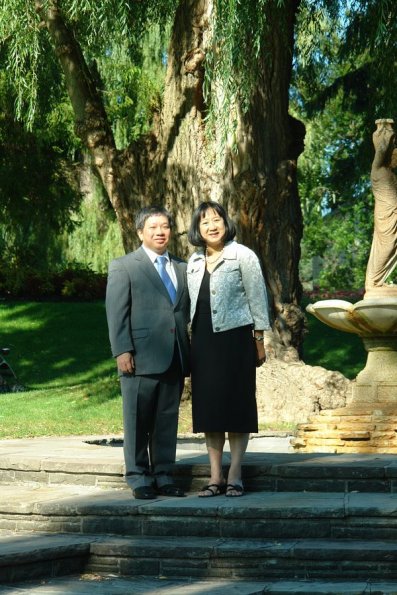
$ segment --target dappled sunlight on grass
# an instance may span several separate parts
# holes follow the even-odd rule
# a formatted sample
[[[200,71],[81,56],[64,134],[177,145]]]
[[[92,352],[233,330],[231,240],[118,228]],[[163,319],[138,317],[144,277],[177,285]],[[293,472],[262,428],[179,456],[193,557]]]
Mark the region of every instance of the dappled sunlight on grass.
[[[10,393],[1,395],[0,432],[0,438],[22,437],[52,435],[83,434],[122,433],[122,412],[121,399],[118,382],[113,379],[108,379],[92,385],[88,391],[86,385],[79,385],[72,387],[43,390],[29,391],[22,393]]]
[[[11,348],[9,359],[21,382],[25,386],[37,388],[52,385],[66,385],[93,381],[116,371],[110,351],[104,304],[100,302],[77,303],[47,302],[7,303],[0,304],[0,344]]]
[[[53,365],[53,369],[57,370],[58,368],[59,370],[70,367],[74,362],[74,358],[66,358],[66,359],[54,363]]]
[[[7,302],[3,301],[0,306],[1,308],[1,316],[2,322],[6,324],[10,328],[17,328],[22,331],[26,329],[39,328],[46,322],[36,317],[32,318],[32,305],[34,310],[35,304],[30,302],[17,303],[13,302]]]
[[[83,435],[122,434],[122,410],[119,381],[114,361],[110,352],[104,304],[100,302],[69,303],[55,302],[2,302],[0,306],[0,346],[11,347],[9,362],[15,370],[21,383],[30,390],[20,393],[0,393],[0,439],[52,435]],[[308,315],[309,331],[304,344],[304,362],[313,365],[320,365],[328,369],[338,370],[352,379],[364,366],[366,356],[361,340],[356,336],[331,329],[322,324],[314,317]],[[179,434],[192,433],[191,401],[183,401],[180,408]]]
[[[48,435],[122,433],[122,417],[120,387],[114,360],[111,356],[109,343],[104,304],[100,302],[69,303],[57,302],[3,302],[0,306],[0,345],[12,348],[8,359],[18,375],[19,382],[30,390],[20,393],[7,393],[0,395],[0,438]]]

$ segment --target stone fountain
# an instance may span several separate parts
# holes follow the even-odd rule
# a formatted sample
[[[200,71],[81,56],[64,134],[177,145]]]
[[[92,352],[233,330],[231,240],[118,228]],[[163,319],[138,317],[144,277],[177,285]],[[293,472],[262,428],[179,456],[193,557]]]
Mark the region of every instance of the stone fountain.
[[[352,396],[345,408],[325,410],[310,419],[308,423],[299,425],[297,437],[291,442],[295,449],[306,452],[359,453],[397,453],[397,286],[386,282],[397,264],[397,178],[392,170],[397,164],[397,153],[393,120],[381,119],[376,121],[376,129],[373,135],[375,154],[371,171],[371,182],[375,201],[373,241],[367,267],[364,299],[354,304],[343,300],[334,299],[319,301],[307,307],[307,311],[329,326],[344,332],[354,333],[360,336],[368,353],[366,365],[353,382]]]

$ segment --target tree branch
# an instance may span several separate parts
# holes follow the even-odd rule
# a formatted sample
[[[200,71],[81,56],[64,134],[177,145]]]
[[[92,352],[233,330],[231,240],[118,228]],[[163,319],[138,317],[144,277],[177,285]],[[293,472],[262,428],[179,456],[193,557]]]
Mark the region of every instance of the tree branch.
[[[65,77],[66,88],[71,101],[75,116],[75,132],[89,150],[95,153],[95,149],[104,145],[115,150],[115,144],[113,134],[107,118],[103,103],[81,49],[73,33],[67,25],[56,0],[43,5],[40,1],[35,1],[35,8],[48,31]]]

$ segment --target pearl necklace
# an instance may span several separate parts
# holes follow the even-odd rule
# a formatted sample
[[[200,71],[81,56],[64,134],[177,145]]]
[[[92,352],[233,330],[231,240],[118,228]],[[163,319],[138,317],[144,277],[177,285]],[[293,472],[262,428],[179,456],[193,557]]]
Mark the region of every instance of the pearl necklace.
[[[219,261],[223,254],[224,250],[224,247],[217,257],[211,260],[209,259],[207,251],[206,250],[205,256],[207,264],[214,264],[218,261]]]

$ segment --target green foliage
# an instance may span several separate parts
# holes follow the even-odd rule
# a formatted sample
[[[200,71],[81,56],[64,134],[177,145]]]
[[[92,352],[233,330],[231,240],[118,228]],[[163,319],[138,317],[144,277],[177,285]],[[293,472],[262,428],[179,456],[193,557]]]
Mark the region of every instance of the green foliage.
[[[395,106],[394,91],[385,102],[390,74],[386,75],[382,65],[373,60],[374,52],[379,54],[381,45],[385,49],[387,42],[376,36],[375,31],[385,15],[375,14],[374,5],[387,7],[387,2],[372,3],[356,2],[342,3],[332,12],[321,2],[305,2],[299,15],[297,41],[299,59],[294,70],[292,101],[296,117],[305,121],[307,131],[304,154],[298,160],[298,178],[305,229],[303,239],[301,268],[304,282],[310,281],[324,289],[363,288],[373,229],[373,198],[370,186],[370,170],[373,157],[372,136],[375,119],[390,113],[377,110],[386,110],[392,96]],[[315,279],[310,279],[310,264],[313,257],[322,259],[322,271]],[[375,18],[371,24],[366,18],[370,13]],[[378,77],[382,70],[384,79],[382,84]]]
[[[369,188],[369,170],[372,157],[371,135],[376,117],[393,115],[396,105],[393,83],[396,78],[397,3],[388,0],[302,0],[299,5],[294,62],[294,80],[291,96],[294,114],[305,122],[308,131],[305,154],[299,161],[299,182],[305,225],[303,252],[306,265],[314,254],[324,260],[321,285],[361,284],[372,231],[372,200]],[[37,262],[43,271],[73,260],[104,272],[108,260],[119,253],[116,223],[105,208],[97,208],[100,203],[86,201],[78,213],[80,199],[73,174],[74,161],[82,149],[73,132],[73,114],[64,90],[62,76],[46,30],[37,12],[41,3],[4,0],[0,5],[0,144],[0,248],[5,265],[16,268],[15,285],[21,287],[25,266],[31,271]],[[150,128],[153,114],[159,107],[164,79],[164,49],[178,0],[154,0],[128,3],[115,0],[58,0],[58,6],[67,26],[73,31],[100,90],[118,147],[123,148]],[[247,109],[258,76],[257,61],[266,59],[269,67],[279,67],[269,49],[269,33],[281,35],[288,5],[282,0],[260,0],[253,2],[215,0],[212,27],[213,41],[205,62],[205,94],[208,110],[207,131],[216,128],[225,142],[233,139],[237,121],[236,105],[243,110]],[[15,103],[17,114],[35,133],[29,133],[15,122],[12,113]],[[50,283],[41,270],[44,288]],[[44,12],[51,3],[43,0]]]
[[[111,209],[97,178],[92,174],[90,178],[92,194],[85,197],[78,212],[74,217],[74,227],[71,233],[65,233],[62,238],[63,256],[65,262],[78,262],[93,271],[106,274],[110,260],[124,254],[120,231],[113,209]]]
[[[324,216],[323,232],[327,243],[326,248],[322,255],[323,259],[323,268],[318,279],[318,286],[323,289],[338,290],[344,288],[354,288],[359,289],[364,287],[366,265],[368,258],[372,236],[372,226],[369,230],[368,218],[371,224],[373,219],[368,217],[368,210],[363,204],[359,203],[350,208],[340,209],[337,216]]]
[[[6,263],[0,266],[0,298],[14,298],[19,297],[33,299],[60,298],[64,300],[70,299],[79,300],[94,300],[104,298],[106,286],[106,276],[99,274],[84,266],[74,263],[63,269],[53,272],[42,270],[22,263],[18,267]]]
[[[303,280],[325,289],[359,288],[363,286],[373,227],[373,198],[370,188],[370,169],[367,164],[367,171],[363,173],[357,156],[366,140],[364,136],[366,132],[361,115],[355,113],[351,102],[340,92],[328,101],[323,112],[313,117],[307,124],[307,131],[304,154],[300,158],[298,164],[298,179],[304,223],[304,231],[301,268]],[[311,279],[310,261],[316,257],[321,257],[322,269],[320,274]]]
[[[125,43],[119,47],[113,43],[96,61],[103,86],[103,98],[109,120],[112,124],[117,146],[122,149],[141,135],[149,131],[152,123],[153,113],[159,109],[164,82],[165,72],[165,50],[170,34],[169,27],[162,27],[155,24],[150,26],[142,39],[140,57],[137,65],[132,62],[128,47]]]
[[[114,213],[105,202],[102,191],[100,201],[81,201],[78,174],[75,161],[81,154],[81,146],[74,133],[72,108],[63,88],[60,72],[47,37],[39,28],[36,32],[43,51],[40,62],[29,61],[24,52],[30,52],[28,46],[22,50],[21,58],[36,68],[36,88],[29,95],[21,72],[13,70],[11,55],[6,50],[17,52],[17,47],[5,41],[0,58],[6,69],[0,75],[0,142],[4,149],[0,151],[0,261],[11,295],[19,295],[24,292],[24,284],[28,283],[28,294],[32,296],[29,279],[36,277],[38,291],[41,287],[44,295],[51,295],[51,284],[46,277],[46,272],[67,266],[69,262],[76,261],[93,270],[104,272],[111,258],[123,253],[119,232]],[[117,35],[100,40],[93,31],[83,25],[79,31],[87,45],[87,53],[92,68],[97,74],[97,83],[101,90],[118,147],[123,148],[140,135],[148,131],[154,111],[158,109],[164,77],[164,50],[169,34],[169,27],[156,25],[139,31],[143,46],[134,54],[132,40],[124,38],[121,45],[117,45]],[[147,15],[160,14],[165,19],[172,15],[172,2],[163,2],[146,11]],[[24,116],[27,125],[34,128],[29,132],[13,118],[14,98],[19,106],[18,117]],[[2,33],[20,34],[11,18],[8,23],[2,22]],[[70,5],[71,14],[77,19],[77,10],[88,11],[90,3],[79,6]],[[97,18],[105,8],[103,3],[90,18]],[[101,191],[94,184],[93,193]],[[74,293],[76,288],[69,287],[69,292]],[[22,4],[15,7],[23,11]]]
[[[48,31],[42,26],[40,10],[47,11],[49,2],[25,2],[21,0],[3,0],[0,4],[0,46],[2,50],[2,60],[8,76],[14,87],[17,117],[23,119],[31,129],[42,108],[42,102],[58,92],[61,82],[59,71],[52,78],[55,62],[55,57],[49,44]],[[175,12],[176,0],[156,0],[141,2],[119,2],[115,0],[105,0],[101,2],[90,0],[59,0],[57,4],[67,26],[74,30],[87,60],[92,66],[114,48],[121,48],[129,54],[131,62],[140,65],[140,45],[147,28],[154,22],[164,28]]]
[[[258,81],[258,70],[254,65],[265,56],[270,64],[273,58],[267,47],[268,33],[275,23],[283,22],[284,0],[261,0],[250,2],[214,0],[213,36],[211,47],[207,50],[204,86],[204,95],[208,106],[207,121],[207,133],[210,138],[218,130],[218,152],[222,151],[229,136],[233,139],[238,123],[238,110],[247,111],[255,85]],[[278,28],[278,34],[283,34],[282,28]]]
[[[16,104],[16,112],[18,117],[26,116],[27,122],[31,125],[34,119],[38,96],[38,79],[39,59],[43,48],[40,41],[39,18],[34,9],[34,3],[17,0],[11,2],[0,2],[0,44],[6,52],[6,67],[10,80],[17,83]]]
[[[70,147],[66,134],[66,120],[51,127],[49,118],[42,119],[42,127],[38,126],[35,133],[29,132],[19,123],[14,120],[12,87],[5,73],[0,71],[0,265],[17,269],[21,267],[34,267],[39,270],[46,270],[51,262],[59,260],[60,250],[58,235],[63,229],[71,229],[72,225],[70,217],[78,208],[80,200],[74,171],[66,159],[66,154]],[[55,112],[49,112],[49,117]]]
[[[397,4],[392,0],[353,0],[348,11],[348,19],[344,39],[344,43],[341,53],[341,59],[346,60],[348,56],[351,63],[361,63],[363,55],[369,65],[368,76],[365,82],[365,98],[371,106],[371,112],[379,117],[390,117],[396,112],[395,82],[397,75],[397,64],[395,59],[397,39]]]

